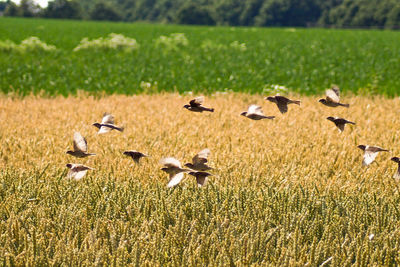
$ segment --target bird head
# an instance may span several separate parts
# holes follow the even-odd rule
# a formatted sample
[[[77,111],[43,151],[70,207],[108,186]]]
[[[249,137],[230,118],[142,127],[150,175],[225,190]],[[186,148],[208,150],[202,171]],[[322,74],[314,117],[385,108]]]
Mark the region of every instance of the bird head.
[[[397,163],[400,163],[400,158],[396,157],[392,157],[391,160]]]
[[[193,176],[197,176],[196,175],[197,172],[192,172],[194,171],[188,173],[188,174]]]
[[[183,166],[190,168],[192,168],[194,165],[191,163],[187,163]]]
[[[326,99],[319,99],[319,102],[325,104],[326,103]]]
[[[244,113],[243,111],[240,115],[244,116],[248,115],[247,114],[246,110]]]
[[[335,118],[330,116],[326,118],[328,119],[326,120],[329,120],[333,122],[335,119]]]
[[[100,129],[101,128],[101,124],[99,123],[94,123],[91,125],[95,126],[95,127]]]
[[[268,96],[270,97],[266,97],[265,100],[267,100],[271,102],[276,102],[276,101],[275,97]]]
[[[364,145],[358,145],[357,147],[362,150],[365,150],[366,146]]]
[[[191,105],[187,104],[182,107],[188,109],[189,109],[190,106]]]
[[[65,153],[68,154],[72,155],[73,153],[73,151],[69,150]]]
[[[67,166],[65,167],[72,168],[72,164],[70,163],[69,163],[65,165]]]

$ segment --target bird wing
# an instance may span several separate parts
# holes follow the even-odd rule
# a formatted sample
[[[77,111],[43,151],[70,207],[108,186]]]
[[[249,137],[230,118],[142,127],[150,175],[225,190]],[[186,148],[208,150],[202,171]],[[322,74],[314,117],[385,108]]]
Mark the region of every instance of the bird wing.
[[[166,167],[174,167],[181,168],[181,164],[180,164],[179,160],[176,159],[172,157],[167,157],[169,158],[164,158],[160,160],[160,164],[164,165]]]
[[[374,146],[368,146],[366,149],[366,151],[374,152],[387,151],[389,151],[380,147]]]
[[[200,188],[201,187],[205,184],[207,178],[210,174],[206,172],[197,172],[195,176],[196,178],[197,184]]]
[[[373,152],[369,150],[365,150],[363,158],[363,165],[366,166],[370,164],[374,161],[378,154],[378,152]]]
[[[184,173],[182,172],[176,174],[175,175],[171,174],[170,175],[170,180],[167,186],[168,188],[173,187],[180,183],[184,177]]]
[[[254,105],[250,105],[248,109],[247,114],[256,114],[263,115],[262,109],[261,106],[256,105],[252,104]]]
[[[327,89],[326,92],[326,98],[327,100],[335,103],[339,103],[340,99],[338,94],[337,91],[336,91],[332,89]]]
[[[207,159],[210,153],[210,150],[208,148],[201,150],[199,153],[192,158],[193,164],[195,165],[207,163],[208,160]]]
[[[74,134],[74,138],[73,143],[75,152],[76,151],[81,151],[86,153],[88,149],[87,145],[87,141],[86,140],[79,132],[75,132]]]
[[[337,124],[335,121],[335,124],[339,129],[342,133],[344,131],[345,123],[341,122],[337,122]]]
[[[103,114],[103,118],[102,119],[101,124],[114,124],[114,116],[111,114],[106,112],[106,113]]]
[[[105,126],[101,126],[98,132],[98,134],[102,134],[110,132],[113,128]]]
[[[288,107],[287,102],[281,101],[278,100],[277,103],[278,108],[281,113],[283,114],[287,112],[288,111]]]
[[[75,174],[73,178],[76,180],[79,180],[83,178],[86,174],[88,170],[86,169],[87,170],[83,170],[75,172]]]
[[[189,102],[191,106],[198,106],[202,105],[202,104],[204,101],[204,96],[200,96],[195,98]]]

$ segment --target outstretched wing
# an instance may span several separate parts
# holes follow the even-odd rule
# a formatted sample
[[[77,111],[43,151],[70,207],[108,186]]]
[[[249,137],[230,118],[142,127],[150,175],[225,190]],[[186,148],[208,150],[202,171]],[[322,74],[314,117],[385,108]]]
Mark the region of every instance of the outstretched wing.
[[[86,153],[88,149],[87,145],[87,141],[86,140],[79,132],[75,132],[74,134],[74,138],[73,143],[75,152],[76,151],[81,151]]]
[[[164,158],[160,160],[160,164],[164,165],[166,167],[174,167],[181,168],[181,164],[180,164],[179,160],[176,159],[172,157],[167,157],[169,158]]]
[[[199,153],[192,158],[193,164],[195,165],[207,163],[208,160],[207,159],[210,153],[210,150],[208,148],[201,150]]]
[[[183,172],[179,172],[181,173],[178,173],[174,175],[170,174],[170,180],[167,186],[168,188],[173,187],[180,183],[184,177],[184,173]]]
[[[114,116],[111,114],[106,112],[106,113],[103,114],[103,118],[102,119],[101,124],[114,124]]]
[[[277,105],[279,110],[282,114],[286,113],[288,111],[288,107],[287,102],[281,101],[277,101]]]
[[[204,96],[200,96],[195,98],[189,102],[191,106],[198,106],[202,105],[202,104],[204,101]]]
[[[254,105],[250,105],[248,109],[247,114],[258,114],[262,115],[263,114],[261,106],[256,105],[252,104]]]
[[[366,166],[370,164],[374,161],[378,154],[378,152],[374,152],[366,150],[364,153],[363,160],[363,166]]]
[[[326,96],[327,100],[328,100],[335,103],[339,103],[340,99],[339,94],[338,92],[340,91],[336,91],[333,89],[327,89],[326,92]]]

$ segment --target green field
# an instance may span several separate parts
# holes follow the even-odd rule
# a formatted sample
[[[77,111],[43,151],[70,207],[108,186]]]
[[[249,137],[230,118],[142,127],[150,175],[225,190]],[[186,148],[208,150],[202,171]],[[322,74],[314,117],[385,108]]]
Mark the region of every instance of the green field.
[[[263,89],[275,84],[284,85],[292,91],[307,94],[319,93],[332,84],[339,84],[343,90],[358,93],[379,93],[391,96],[398,95],[400,88],[400,32],[390,31],[263,28],[197,27],[165,25],[137,24],[29,19],[0,18],[0,40],[4,41],[8,39],[17,43],[31,36],[36,36],[48,44],[57,46],[57,50],[48,52],[32,51],[23,53],[0,50],[0,87],[3,92],[16,91],[23,94],[42,91],[52,94],[69,94],[80,90],[99,92],[133,94],[145,91],[180,91],[209,92],[229,90],[254,93],[262,93]],[[93,38],[105,37],[110,33],[118,33],[136,39],[140,47],[133,52],[88,50],[76,52],[72,51],[84,37]],[[156,46],[154,41],[162,35],[168,35],[172,33],[183,33],[189,42],[187,46],[180,46],[175,49],[168,49],[163,46]],[[151,89],[141,87],[141,82],[151,82]]]

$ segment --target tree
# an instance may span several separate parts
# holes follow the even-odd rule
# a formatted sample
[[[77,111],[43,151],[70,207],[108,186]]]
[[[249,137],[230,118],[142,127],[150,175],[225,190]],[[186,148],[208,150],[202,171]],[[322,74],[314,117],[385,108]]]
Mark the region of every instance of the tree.
[[[90,14],[90,18],[94,20],[100,20],[117,21],[122,19],[119,13],[112,7],[102,2],[96,4]]]
[[[176,23],[187,24],[209,25],[215,25],[215,22],[212,17],[211,17],[208,9],[204,7],[194,3],[190,3],[183,6],[177,11],[176,18]]]
[[[75,1],[61,0],[55,0],[49,2],[47,7],[44,11],[44,17],[53,18],[74,19],[82,19],[81,10],[79,3]]]
[[[40,6],[39,6],[32,1],[34,0],[21,0],[19,7],[20,12],[21,16],[26,17],[33,17],[37,15],[41,10]]]
[[[7,4],[7,5],[4,11],[4,16],[21,16],[20,11],[17,5],[13,2],[9,1]]]

